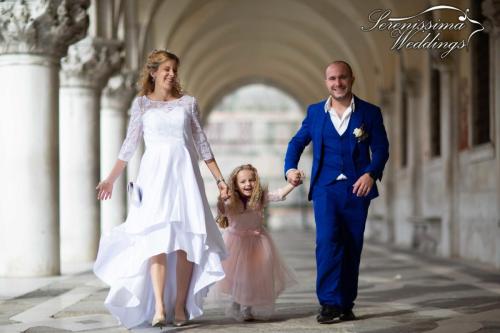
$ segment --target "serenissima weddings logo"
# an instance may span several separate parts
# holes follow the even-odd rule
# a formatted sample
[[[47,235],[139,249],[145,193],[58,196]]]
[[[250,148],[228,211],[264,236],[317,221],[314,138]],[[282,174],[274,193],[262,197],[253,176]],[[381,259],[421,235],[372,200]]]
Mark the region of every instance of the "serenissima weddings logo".
[[[362,26],[361,30],[367,32],[375,30],[390,32],[390,35],[394,40],[391,50],[410,49],[435,49],[441,52],[440,57],[443,59],[455,50],[468,47],[470,40],[474,34],[484,30],[483,25],[477,21],[469,18],[469,8],[464,11],[455,7],[444,5],[438,5],[427,9],[414,16],[406,17],[391,17],[391,10],[375,9],[368,16],[368,20],[372,25],[367,27]],[[466,28],[467,24],[471,24],[470,35],[466,38],[459,40],[445,41],[441,40],[441,33],[444,31],[454,31],[458,32]],[[439,10],[449,10],[457,12],[457,20],[446,22],[445,21],[429,19],[433,15],[427,14]]]

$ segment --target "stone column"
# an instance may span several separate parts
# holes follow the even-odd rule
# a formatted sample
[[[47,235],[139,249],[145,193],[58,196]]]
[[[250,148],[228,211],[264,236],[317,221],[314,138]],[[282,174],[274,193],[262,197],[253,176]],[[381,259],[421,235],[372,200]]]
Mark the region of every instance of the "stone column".
[[[396,168],[393,161],[390,159],[386,165],[384,172],[384,177],[382,181],[378,186],[383,186],[384,190],[384,196],[385,220],[384,222],[387,233],[383,238],[378,240],[390,243],[394,243],[395,239],[394,212],[394,199],[395,187],[394,183],[395,181],[394,176]],[[394,92],[390,90],[380,90],[380,106],[383,113],[383,119],[389,140],[390,156],[396,156],[395,149],[396,136],[395,133],[396,124],[394,120]]]
[[[495,127],[495,134],[494,141],[495,145],[496,167],[497,209],[497,226],[496,249],[495,253],[497,254],[495,260],[496,267],[500,267],[500,0],[486,0],[483,4],[483,14],[489,20],[486,22],[490,35],[490,59],[492,79],[491,80],[492,87],[490,96],[492,96],[492,100],[494,111]]]
[[[409,131],[408,140],[408,177],[410,177],[411,205],[410,217],[414,219],[420,217],[422,213],[422,175],[420,141],[421,132],[420,131],[422,122],[419,110],[421,106],[420,99],[420,93],[419,89],[421,80],[420,75],[416,70],[405,70],[404,74],[403,83],[408,95],[408,133]]]
[[[89,0],[65,1],[61,0],[0,1],[0,103],[4,112],[0,125],[0,174],[2,178],[2,193],[0,197],[0,276],[43,276],[59,274],[60,270],[59,250],[58,125],[59,61],[66,53],[69,45],[84,37],[88,27],[88,17],[86,11],[90,4]]]
[[[138,68],[142,65],[141,52],[142,46],[138,22],[137,13],[137,1],[133,0],[124,0],[124,9],[126,25],[125,24],[126,32],[125,36],[126,42],[126,62],[127,68],[140,70]],[[135,180],[139,170],[140,162],[144,149],[144,145],[141,143],[134,155],[128,163],[126,170],[128,180]]]
[[[138,20],[137,15],[138,17],[137,0],[125,0],[125,7],[124,12],[125,18],[125,22],[126,56],[126,67],[132,69],[137,69],[140,65],[141,60],[139,59],[140,55],[139,32]]]
[[[124,138],[126,133],[127,121],[130,104],[136,92],[135,83],[137,76],[135,72],[127,71],[114,76],[109,80],[101,99],[101,142],[100,159],[101,163],[100,178],[103,179],[108,175],[115,163]],[[101,233],[108,231],[113,227],[125,221],[126,213],[126,174],[119,177],[115,183],[111,200],[106,200],[101,203]]]
[[[456,231],[459,226],[456,203],[457,197],[456,190],[458,166],[458,146],[457,139],[458,121],[455,107],[453,101],[453,87],[452,70],[451,65],[442,62],[436,66],[440,73],[440,90],[441,130],[441,151],[443,166],[443,192],[445,196],[443,201],[441,229],[441,255],[448,257],[458,255],[458,250],[457,245],[459,236]]]
[[[100,92],[110,76],[120,68],[122,62],[121,51],[121,43],[117,41],[88,37],[69,48],[67,57],[62,60],[60,99],[60,117],[59,121],[60,135],[60,185],[61,205],[60,209],[61,229],[61,263],[78,262],[88,262],[95,259],[100,233],[100,210],[95,188],[99,179],[99,136]]]

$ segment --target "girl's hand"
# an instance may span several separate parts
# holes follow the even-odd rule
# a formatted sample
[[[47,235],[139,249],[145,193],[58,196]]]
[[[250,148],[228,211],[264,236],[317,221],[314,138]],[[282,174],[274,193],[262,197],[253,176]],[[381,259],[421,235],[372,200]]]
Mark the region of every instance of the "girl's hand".
[[[113,189],[113,183],[110,182],[106,180],[104,180],[99,183],[96,187],[97,193],[97,199],[100,200],[106,200],[111,198]]]
[[[224,181],[222,181],[217,185],[220,193],[220,198],[224,201],[229,198],[228,186],[227,185]]]

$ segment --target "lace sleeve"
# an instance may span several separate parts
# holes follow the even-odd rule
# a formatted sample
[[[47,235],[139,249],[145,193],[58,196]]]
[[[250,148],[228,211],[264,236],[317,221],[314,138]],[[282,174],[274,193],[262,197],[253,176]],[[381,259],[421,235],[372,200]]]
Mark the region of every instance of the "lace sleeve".
[[[143,130],[142,117],[142,113],[140,103],[140,97],[134,98],[131,108],[131,114],[127,132],[126,137],[123,143],[118,156],[119,159],[125,161],[129,161],[132,157],[139,144],[142,137]]]
[[[273,191],[266,192],[266,202],[270,202],[283,201],[286,199],[286,196],[284,196],[282,190],[280,189]]]
[[[199,115],[198,104],[195,98],[193,97],[192,107],[191,114],[191,124],[193,137],[198,154],[200,158],[204,160],[208,160],[213,159],[213,154],[204,132],[201,125]]]

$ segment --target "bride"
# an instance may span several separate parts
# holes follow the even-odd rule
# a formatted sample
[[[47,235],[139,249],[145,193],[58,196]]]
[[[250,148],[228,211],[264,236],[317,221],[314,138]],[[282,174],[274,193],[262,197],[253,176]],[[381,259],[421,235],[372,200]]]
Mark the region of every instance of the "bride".
[[[97,199],[104,200],[111,198],[114,182],[120,176],[143,136],[146,147],[134,187],[136,201],[132,200],[126,221],[101,237],[98,254],[94,267],[95,274],[111,287],[105,302],[106,307],[125,327],[130,328],[148,321],[154,326],[165,326],[168,320],[176,326],[183,326],[189,320],[202,314],[202,301],[208,292],[209,286],[225,277],[220,261],[226,255],[223,241],[210,210],[198,164],[198,155],[204,160],[216,180],[221,196],[227,198],[228,190],[200,124],[197,102],[194,97],[183,95],[177,79],[179,59],[176,55],[165,50],[154,50],[149,55],[143,69],[140,81],[141,91],[132,103],[129,127],[117,160],[110,174],[97,185]]]

